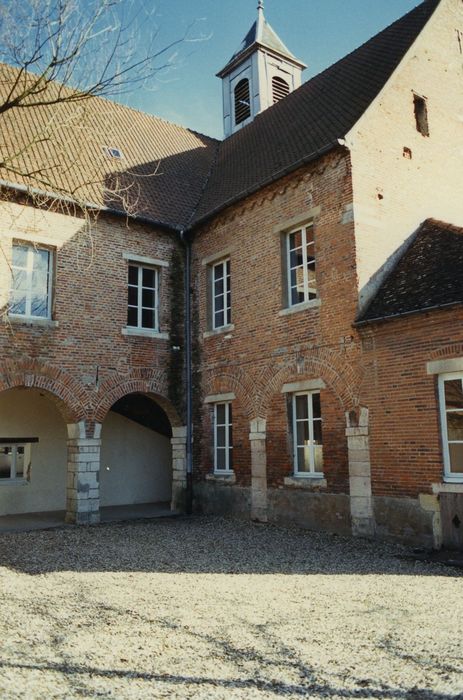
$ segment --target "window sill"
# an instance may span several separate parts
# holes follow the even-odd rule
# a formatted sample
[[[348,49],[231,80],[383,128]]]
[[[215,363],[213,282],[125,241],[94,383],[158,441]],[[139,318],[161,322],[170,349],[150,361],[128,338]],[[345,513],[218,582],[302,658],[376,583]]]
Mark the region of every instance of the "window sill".
[[[21,478],[16,478],[14,479],[0,479],[0,489],[4,486],[15,486],[13,487],[25,486],[29,484],[29,480]]]
[[[281,310],[278,315],[281,317],[293,314],[314,308],[319,308],[321,305],[321,300],[317,298],[310,301],[297,304]]]
[[[233,331],[234,331],[235,327],[234,324],[230,324],[226,326],[224,326],[219,328],[204,332],[203,335],[203,339],[207,338],[212,337]]]
[[[215,482],[221,483],[232,484],[236,483],[236,476],[234,472],[224,473],[218,472],[214,472],[206,475],[206,481]]]
[[[327,489],[327,481],[325,478],[317,476],[292,476],[290,477],[285,477],[284,482],[284,486],[299,489],[304,489],[308,490]]]
[[[152,338],[165,340],[169,340],[169,334],[150,329],[139,328],[133,327],[123,327],[121,333],[125,336],[132,336]]]
[[[444,483],[436,483],[432,484],[432,490],[434,494],[447,493],[463,493],[463,475],[462,478],[458,480],[454,480],[450,481],[444,476]]]
[[[51,328],[55,328],[59,326],[59,322],[54,320],[44,318],[40,318],[21,316],[9,315],[5,317],[5,323],[10,323]]]

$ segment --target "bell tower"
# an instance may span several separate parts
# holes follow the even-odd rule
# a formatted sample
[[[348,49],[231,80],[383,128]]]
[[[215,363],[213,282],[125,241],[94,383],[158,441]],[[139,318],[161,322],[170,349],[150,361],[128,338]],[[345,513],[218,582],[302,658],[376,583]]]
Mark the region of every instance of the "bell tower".
[[[302,71],[307,67],[290,52],[264,18],[264,0],[258,0],[257,18],[238,49],[226,65],[216,76],[222,79],[224,131],[226,137],[247,125],[261,112],[271,106],[301,85]]]

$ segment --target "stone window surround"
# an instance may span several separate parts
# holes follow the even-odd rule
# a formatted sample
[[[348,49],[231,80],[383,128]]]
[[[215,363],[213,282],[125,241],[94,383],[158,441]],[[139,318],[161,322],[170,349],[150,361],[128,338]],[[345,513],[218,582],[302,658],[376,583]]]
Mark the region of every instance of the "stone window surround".
[[[51,245],[43,242],[44,238],[28,235],[21,234],[19,238],[17,235],[12,235],[11,248],[11,254],[16,246],[24,246],[30,249],[41,250],[47,251],[49,255],[48,260],[47,302],[47,312],[46,316],[35,316],[24,314],[7,313],[8,320],[13,323],[25,323],[31,325],[39,325],[49,327],[55,327],[58,325],[52,320],[56,269],[56,244]],[[13,261],[11,264],[11,272],[13,275]],[[29,256],[27,266],[29,269]],[[28,287],[27,294],[30,291]]]
[[[203,339],[214,337],[220,335],[229,333],[235,330],[234,324],[232,323],[217,328],[213,328],[213,318],[212,307],[213,303],[212,294],[212,269],[215,265],[228,259],[231,261],[231,256],[233,251],[233,247],[228,247],[201,259],[201,266],[205,268],[207,273],[206,278],[207,310],[207,330],[203,334]]]
[[[155,268],[157,272],[157,295],[159,304],[159,297],[161,281],[161,268],[169,268],[169,262],[159,259],[130,253],[126,251],[122,253],[122,258],[129,264],[134,263],[140,267],[144,265]],[[130,336],[151,338],[163,340],[169,340],[169,334],[161,331],[157,328],[144,328],[132,326],[124,326],[121,330],[122,336]],[[159,317],[157,322],[159,325]]]

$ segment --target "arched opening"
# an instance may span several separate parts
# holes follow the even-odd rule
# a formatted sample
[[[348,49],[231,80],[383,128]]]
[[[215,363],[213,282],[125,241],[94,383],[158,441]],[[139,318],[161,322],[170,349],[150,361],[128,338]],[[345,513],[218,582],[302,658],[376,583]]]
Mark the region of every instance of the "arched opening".
[[[234,91],[235,105],[235,124],[237,125],[242,123],[248,119],[251,115],[250,95],[249,80],[245,78],[239,81],[236,86]]]
[[[0,393],[0,516],[61,511],[64,519],[66,500],[67,458],[67,435],[66,424],[57,404],[58,399],[42,389],[35,388],[18,387]]]
[[[166,412],[153,397],[141,393],[133,393],[125,396],[114,403],[103,421],[101,437],[100,488],[100,503],[102,508],[156,504],[169,506],[172,495],[172,450],[171,446],[172,428]]]
[[[289,94],[290,90],[289,84],[283,79],[275,75],[272,79],[272,87],[273,103],[276,103],[285,97]]]

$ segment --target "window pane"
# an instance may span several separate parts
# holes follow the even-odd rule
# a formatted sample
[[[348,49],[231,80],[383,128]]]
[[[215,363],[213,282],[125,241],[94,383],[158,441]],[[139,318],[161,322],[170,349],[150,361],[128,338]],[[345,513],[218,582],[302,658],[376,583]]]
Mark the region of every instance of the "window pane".
[[[144,287],[148,287],[153,288],[155,287],[155,270],[147,268],[143,268],[142,273],[142,278],[143,282],[142,283]]]
[[[155,294],[154,290],[150,290],[144,289],[142,291],[142,306],[152,308],[154,308],[155,304]]]
[[[27,260],[28,246],[20,246],[14,245],[12,251],[12,263],[14,266],[25,267],[27,266]]]
[[[322,424],[321,420],[316,420],[313,422],[313,426],[314,440],[315,444],[322,445]]]
[[[224,282],[223,278],[220,279],[215,281],[214,286],[214,294],[216,297],[223,294],[224,290]]]
[[[290,253],[290,267],[293,268],[300,266],[302,266],[303,262],[302,248],[298,248],[300,249],[292,250]]]
[[[48,299],[47,294],[32,294],[31,299],[31,316],[46,317],[48,314]]]
[[[463,409],[463,399],[462,380],[460,379],[445,381],[445,391],[446,409],[453,408]]]
[[[295,287],[291,289],[291,305],[295,305],[304,302],[304,296],[303,292],[298,291],[297,287]]]
[[[463,473],[463,444],[449,444],[450,462],[451,468],[451,472],[461,474]]]
[[[223,264],[219,264],[213,268],[214,270],[214,279],[215,281],[223,279],[224,274],[223,273]]]
[[[463,441],[463,413],[457,412],[447,412],[447,419],[448,437],[449,441]]]
[[[321,409],[320,398],[320,394],[316,393],[315,392],[312,396],[313,417],[314,419],[319,418],[321,418]]]
[[[44,272],[48,272],[49,264],[49,251],[42,249],[38,249],[33,251],[33,269],[39,271]]]
[[[155,318],[154,311],[147,309],[143,309],[142,312],[142,327],[145,328],[149,328],[151,329],[155,327]]]
[[[226,267],[226,273],[229,278],[230,276],[230,260],[227,260],[225,265]]]
[[[22,270],[14,269],[12,275],[12,289],[25,291],[27,288],[27,275],[26,271]]]
[[[135,287],[128,287],[128,304],[132,306],[137,306],[138,302],[138,289]]]
[[[298,472],[310,472],[310,449],[309,445],[304,447],[297,447],[298,468]]]
[[[308,253],[310,251],[311,247],[312,245],[313,247],[314,238],[313,227],[311,226],[306,228],[306,240]]]
[[[224,449],[217,449],[216,452],[216,469],[219,470],[225,470],[226,468],[226,450]]]
[[[225,447],[226,445],[226,428],[223,426],[218,426],[216,429],[216,443],[217,447]]]
[[[130,326],[134,326],[134,327],[138,326],[138,320],[137,309],[133,307],[129,307],[128,310],[127,321],[127,325]]]
[[[296,426],[297,434],[297,446],[304,446],[309,440],[309,425],[308,421],[300,421],[302,422],[297,422]]]
[[[316,445],[314,448],[314,461],[315,459],[314,470],[316,472],[323,472],[323,449],[321,445]]]
[[[225,404],[217,404],[216,407],[216,421],[217,425],[221,425],[225,424]]]
[[[138,267],[134,266],[129,266],[128,271],[128,280],[129,284],[136,285],[138,284]]]
[[[224,326],[225,325],[224,318],[224,313],[225,312],[221,311],[220,312],[216,312],[214,318],[214,328],[220,328]]]
[[[289,242],[290,250],[296,248],[298,248],[302,246],[302,232],[301,230],[290,234],[289,238]]]
[[[308,399],[307,395],[302,395],[300,396],[296,396],[296,419],[308,419]]]
[[[17,314],[24,315],[26,312],[26,297],[20,293],[14,293],[11,300],[10,304],[9,313],[13,314]]]
[[[7,447],[0,447],[0,479],[9,479],[11,474],[10,470],[11,468],[11,448]]]

